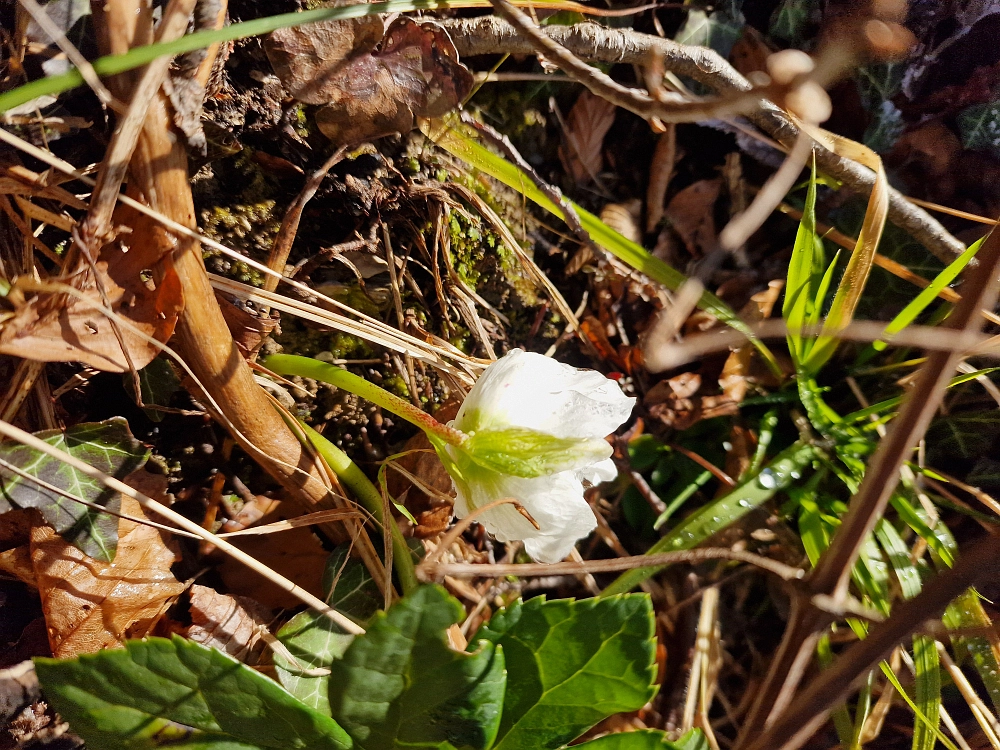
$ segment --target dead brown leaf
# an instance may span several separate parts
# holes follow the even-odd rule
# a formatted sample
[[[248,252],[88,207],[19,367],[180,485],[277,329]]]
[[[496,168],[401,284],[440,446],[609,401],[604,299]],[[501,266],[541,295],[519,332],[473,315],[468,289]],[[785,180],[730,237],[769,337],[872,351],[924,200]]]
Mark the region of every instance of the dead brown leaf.
[[[266,646],[266,641],[263,636],[272,617],[272,613],[253,599],[222,594],[209,587],[193,585],[190,591],[190,609],[192,624],[186,631],[186,637],[205,646],[215,648],[232,656],[242,662],[252,666],[258,663],[260,655]]]
[[[692,257],[700,257],[711,251],[716,241],[716,228],[713,214],[715,203],[719,195],[722,183],[721,179],[715,179],[698,181],[678,192],[670,201],[665,211],[665,215],[674,229],[681,238]]]
[[[170,338],[183,304],[181,286],[171,259],[174,241],[161,225],[125,206],[119,206],[114,215],[115,225],[130,229],[102,248],[97,265],[98,276],[112,309],[145,334],[140,336],[121,325],[119,331],[135,367],[142,368],[161,351],[144,336],[163,342]],[[129,368],[110,319],[100,311],[102,304],[98,284],[89,265],[83,263],[74,274],[57,280],[74,288],[85,296],[81,299],[57,289],[41,291],[16,307],[13,317],[5,321],[0,332],[0,353],[41,361],[77,361],[104,371],[123,372]]]
[[[606,100],[585,90],[578,98],[567,117],[564,139],[559,148],[559,156],[565,169],[578,185],[584,185],[596,178],[603,168],[603,142],[615,119],[616,107]]]
[[[322,576],[328,553],[309,528],[301,527],[286,531],[258,536],[230,538],[231,542],[261,562],[316,596],[322,596]],[[227,557],[218,565],[218,570],[229,593],[235,596],[249,597],[267,607],[274,609],[292,608],[300,605],[300,600],[233,559]],[[261,519],[261,524],[267,524],[295,516],[290,509],[281,508]]]
[[[639,219],[642,209],[642,202],[638,199],[632,199],[623,203],[608,203],[602,209],[600,215],[602,221],[627,239],[638,244],[642,244],[642,232],[639,225]]]
[[[184,584],[176,580],[169,569],[176,557],[166,545],[157,529],[122,518],[119,524],[119,540],[115,562],[105,563],[89,558],[72,545],[62,540],[50,526],[37,526],[31,532],[31,556],[44,611],[53,657],[68,657],[121,645],[127,636],[143,636],[163,612],[170,601],[184,590]],[[121,508],[123,514],[145,518],[139,503],[122,495]],[[150,487],[144,487],[143,491],[150,495]]]
[[[659,136],[650,168],[646,200],[647,221],[646,232],[652,232],[659,224],[664,214],[664,199],[678,159],[676,140],[676,124],[670,123],[665,125],[666,130]]]
[[[407,132],[415,126],[417,117],[437,117],[456,107],[471,92],[473,74],[459,61],[457,52],[446,30],[432,21],[417,22],[406,17],[398,17],[382,35],[382,20],[370,16],[350,21],[338,21],[286,29],[272,33],[265,42],[265,49],[278,77],[294,97],[307,103],[326,104],[316,115],[317,125],[326,136],[339,145],[352,144],[398,132]],[[381,50],[373,50],[381,40]]]
[[[438,493],[434,495],[427,494],[407,476],[391,467],[387,470],[387,488],[390,496],[398,500],[403,499],[404,504],[418,522],[412,533],[418,538],[432,538],[447,529],[453,515],[453,503],[443,501],[442,496],[451,497],[453,492],[452,481],[423,432],[419,432],[406,442],[403,450],[407,454],[395,462],[401,468],[418,479],[423,486]],[[437,420],[447,422],[457,415],[460,403],[450,401],[441,406],[434,415]]]

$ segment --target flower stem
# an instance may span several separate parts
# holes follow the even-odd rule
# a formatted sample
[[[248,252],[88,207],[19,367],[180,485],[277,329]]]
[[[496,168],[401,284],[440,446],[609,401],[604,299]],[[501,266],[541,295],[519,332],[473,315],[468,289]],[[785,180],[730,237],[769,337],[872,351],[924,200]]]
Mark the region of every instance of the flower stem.
[[[387,529],[391,536],[393,555],[393,566],[398,577],[404,596],[420,585],[415,572],[411,551],[398,527],[392,518],[386,519],[383,512],[383,498],[379,491],[359,467],[340,449],[308,425],[300,421],[299,424],[312,444],[337,475],[352,491],[355,496],[374,517],[385,534]]]
[[[328,383],[366,399],[421,428],[424,432],[452,445],[460,445],[466,441],[468,436],[458,430],[443,424],[419,408],[399,397],[342,368],[312,358],[294,355],[276,354],[262,359],[261,365],[277,374],[285,376],[291,375],[309,378]]]

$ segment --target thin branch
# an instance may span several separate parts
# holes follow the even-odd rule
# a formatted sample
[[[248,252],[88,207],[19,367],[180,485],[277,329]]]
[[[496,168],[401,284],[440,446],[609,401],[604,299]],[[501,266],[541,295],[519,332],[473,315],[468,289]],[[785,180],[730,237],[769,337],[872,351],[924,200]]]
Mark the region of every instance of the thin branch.
[[[748,743],[747,750],[795,750],[803,745],[824,723],[830,709],[847,698],[860,678],[873,668],[910,634],[921,627],[926,620],[936,618],[952,600],[970,587],[980,582],[995,579],[1000,573],[1000,556],[996,552],[996,540],[985,536],[960,554],[954,567],[941,573],[925,584],[920,594],[897,605],[889,619],[872,627],[867,637],[848,648],[829,669],[825,670],[804,690],[800,691],[786,711]]]
[[[581,59],[596,62],[647,65],[653,56],[663,61],[664,69],[694,80],[721,95],[751,91],[752,85],[719,55],[709,48],[685,45],[670,40],[624,28],[609,28],[590,23],[568,26],[547,26],[537,31],[559,44]],[[461,57],[489,54],[523,55],[536,53],[535,41],[504,20],[492,15],[468,19],[448,19],[440,21],[449,31]],[[925,211],[912,203],[898,191],[890,188],[889,220],[906,231],[946,263],[965,250],[965,246]],[[869,195],[875,181],[875,174],[856,162],[841,157],[820,146],[816,151],[817,166],[824,172],[842,181],[858,194]],[[792,144],[800,132],[784,112],[769,102],[764,102],[747,116],[768,135],[783,143]]]

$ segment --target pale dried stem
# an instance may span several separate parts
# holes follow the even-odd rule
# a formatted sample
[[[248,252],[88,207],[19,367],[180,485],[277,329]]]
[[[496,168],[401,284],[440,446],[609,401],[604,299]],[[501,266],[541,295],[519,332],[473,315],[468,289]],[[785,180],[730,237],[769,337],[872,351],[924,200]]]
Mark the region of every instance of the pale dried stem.
[[[711,49],[680,44],[667,39],[626,29],[607,28],[596,24],[585,23],[571,26],[552,25],[541,28],[539,32],[584,60],[645,66],[654,57],[662,61],[666,70],[695,80],[721,95],[737,92],[749,92],[751,84],[720,56]],[[448,28],[461,57],[489,54],[523,55],[536,53],[535,41],[501,18],[486,16],[470,19],[448,19],[441,22]],[[963,244],[947,232],[942,225],[896,190],[890,188],[889,220],[909,233],[944,262],[949,262],[966,249]],[[855,162],[838,156],[826,148],[818,147],[815,152],[818,166],[822,171],[842,181],[858,194],[869,195],[875,182],[875,173]],[[749,118],[768,135],[785,144],[792,144],[800,132],[784,112],[766,100],[748,114]]]
[[[195,213],[188,176],[186,153],[180,139],[171,133],[171,119],[165,95],[161,91],[152,100],[129,167],[132,184],[144,195],[152,209],[188,231],[175,234],[174,264],[182,285],[185,307],[179,318],[175,334],[175,348],[226,417],[227,426],[236,441],[295,498],[311,509],[329,507],[331,493],[310,452],[304,447],[271,406],[232,339],[206,273],[195,228]],[[105,4],[96,25],[119,43],[144,34],[136,33],[137,8],[126,0]],[[334,539],[346,538],[343,527],[336,525],[325,527]],[[365,562],[370,568],[379,562],[365,557]],[[377,580],[383,576],[377,567],[372,573]],[[111,45],[110,52],[124,51]]]
[[[772,573],[786,581],[798,580],[804,577],[805,571],[771,559],[743,551],[723,548],[700,548],[696,549],[602,560],[591,560],[580,562],[497,564],[439,563],[436,554],[417,567],[422,580],[433,581],[440,580],[445,576],[464,578],[494,578],[506,576],[525,577],[555,575],[573,575],[615,572],[643,567],[662,566],[681,563],[694,563],[709,560],[727,560],[747,563]]]

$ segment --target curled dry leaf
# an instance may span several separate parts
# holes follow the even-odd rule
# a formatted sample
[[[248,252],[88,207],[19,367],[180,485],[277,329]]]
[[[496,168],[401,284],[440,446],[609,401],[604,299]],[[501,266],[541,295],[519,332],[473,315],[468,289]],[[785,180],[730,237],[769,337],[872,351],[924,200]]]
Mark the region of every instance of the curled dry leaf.
[[[698,181],[678,192],[671,200],[664,213],[674,229],[683,241],[689,253],[694,257],[700,257],[710,252],[716,241],[716,229],[713,215],[715,203],[719,195],[722,183],[720,179]]]
[[[567,116],[566,128],[563,142],[559,148],[559,155],[565,169],[579,185],[587,184],[599,174],[603,166],[603,142],[615,119],[616,107],[606,100],[585,90],[579,97]]]
[[[605,205],[600,212],[601,221],[629,240],[638,244],[642,244],[642,232],[639,225],[639,220],[643,206],[639,199],[632,199],[623,203],[610,203]]]
[[[119,206],[114,215],[114,225],[131,228],[101,249],[96,265],[99,279],[95,279],[92,269],[84,261],[77,272],[56,280],[72,287],[84,295],[81,299],[54,287],[28,298],[0,328],[0,353],[38,361],[77,361],[103,371],[121,372],[130,369],[109,317],[103,313],[98,281],[102,284],[112,309],[145,334],[138,335],[124,326],[118,327],[134,366],[140,370],[159,353],[159,348],[144,337],[163,343],[170,337],[183,306],[181,286],[171,260],[175,240],[161,227],[151,219],[125,206]]]
[[[41,598],[53,657],[68,657],[122,645],[126,637],[144,636],[172,599],[184,591],[184,584],[176,580],[170,570],[176,555],[166,546],[158,529],[123,518],[119,522],[118,552],[113,563],[103,563],[87,556],[63,540],[48,525],[34,528],[31,534],[31,557]],[[148,495],[163,494],[165,478],[143,473],[141,491]],[[122,495],[121,504],[122,513],[137,518],[145,518],[139,503]],[[129,483],[137,481],[134,474]]]
[[[405,17],[398,17],[383,34],[382,20],[373,15],[347,21],[336,21],[280,30],[272,33],[265,42],[265,49],[275,71],[290,94],[304,103],[325,104],[316,114],[317,125],[328,138],[340,145],[352,144],[398,132],[407,132],[415,126],[417,117],[437,117],[456,107],[472,89],[473,75],[459,60],[454,44],[442,26],[430,21],[417,22]],[[374,50],[381,40],[381,49]]]
[[[264,635],[267,631],[267,624],[272,618],[272,613],[254,600],[246,597],[234,597],[219,593],[208,587],[193,584],[190,593],[190,609],[192,624],[187,630],[186,638],[206,646],[215,648],[250,666],[257,664],[261,653],[267,644]]]

